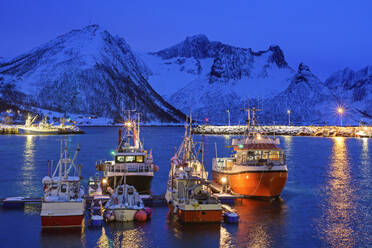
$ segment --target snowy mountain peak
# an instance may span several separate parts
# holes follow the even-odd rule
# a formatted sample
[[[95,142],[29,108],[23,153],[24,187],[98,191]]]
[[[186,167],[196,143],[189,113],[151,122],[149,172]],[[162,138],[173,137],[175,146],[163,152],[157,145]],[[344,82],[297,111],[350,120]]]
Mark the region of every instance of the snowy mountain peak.
[[[198,59],[203,58],[207,58],[212,57],[215,51],[214,46],[220,42],[210,42],[208,38],[203,34],[200,34],[188,37],[183,41],[175,45],[165,49],[159,51],[152,54],[158,55],[164,59],[169,59],[175,57],[184,57],[188,58],[192,57]]]
[[[304,63],[300,63],[298,67],[298,73],[301,74],[307,73],[311,73],[309,66],[305,65]]]
[[[203,34],[199,34],[195,35],[186,37],[185,41],[183,42],[188,43],[190,43],[196,45],[202,44],[209,43],[209,40],[207,36]]]
[[[276,64],[279,68],[288,67],[288,64],[285,59],[284,54],[280,47],[278,45],[274,45],[269,47],[269,51],[273,52],[272,53],[272,55],[270,57],[270,61],[275,62]]]
[[[72,113],[83,113],[112,118],[119,120],[123,114],[123,109],[132,109],[136,100],[137,110],[143,114],[142,119],[148,121],[176,122],[183,119],[183,114],[169,104],[152,89],[147,80],[149,70],[144,63],[123,39],[112,35],[107,31],[97,25],[91,25],[79,30],[74,30],[44,44],[30,51],[0,65],[0,78],[4,78],[4,82],[0,87],[0,93],[11,86],[12,92],[6,91],[5,97],[10,101],[31,106]],[[13,97],[18,94],[22,94],[22,97]]]
[[[291,83],[288,88],[288,90],[292,91],[294,87],[295,88],[299,86],[296,85],[305,85],[300,87],[306,87],[312,90],[317,91],[322,91],[324,87],[323,83],[312,73],[309,67],[303,63],[299,63],[298,70]]]

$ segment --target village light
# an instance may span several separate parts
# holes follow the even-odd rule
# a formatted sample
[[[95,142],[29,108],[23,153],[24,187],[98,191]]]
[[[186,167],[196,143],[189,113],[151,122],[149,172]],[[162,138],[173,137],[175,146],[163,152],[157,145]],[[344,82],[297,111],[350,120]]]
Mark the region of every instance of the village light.
[[[107,179],[105,178],[103,179],[102,180],[102,184],[105,185],[107,184]]]
[[[340,117],[340,124],[342,128],[342,117],[344,110],[342,107],[339,107],[338,106],[337,111]]]

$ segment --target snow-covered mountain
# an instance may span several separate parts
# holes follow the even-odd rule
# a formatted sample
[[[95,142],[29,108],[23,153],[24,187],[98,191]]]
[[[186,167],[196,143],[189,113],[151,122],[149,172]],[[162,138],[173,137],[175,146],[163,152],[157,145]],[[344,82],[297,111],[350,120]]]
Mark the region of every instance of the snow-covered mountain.
[[[141,56],[151,71],[149,75],[149,81],[160,94],[165,95],[171,104],[185,113],[193,112],[194,118],[201,120],[207,118],[216,123],[227,123],[229,110],[232,122],[237,123],[246,120],[244,109],[249,106],[256,106],[264,109],[258,115],[261,123],[288,123],[288,116],[287,111],[291,110],[291,122],[298,123],[327,123],[334,124],[339,123],[339,116],[336,112],[337,107],[342,105],[345,109],[344,118],[345,123],[356,124],[362,119],[372,115],[371,100],[372,95],[371,86],[371,66],[355,73],[347,74],[348,83],[344,88],[342,82],[346,80],[337,73],[332,76],[324,83],[315,76],[307,66],[301,63],[296,71],[291,68],[286,61],[282,50],[277,46],[271,46],[265,51],[254,52],[249,48],[241,48],[232,46],[215,41],[211,41],[204,35],[197,35],[187,38],[178,44],[162,50]]]
[[[144,53],[134,52],[124,39],[113,35],[96,25],[92,25],[79,30],[74,30],[13,59],[0,59],[0,102],[25,109],[31,106],[36,109],[47,110],[86,116],[93,115],[107,119],[122,120],[123,109],[133,109],[136,101],[137,110],[143,114],[142,119],[148,122],[176,122],[184,120],[184,113],[192,113],[194,119],[201,120],[207,118],[214,123],[226,123],[230,113],[232,123],[244,122],[246,118],[245,108],[255,106],[263,109],[258,115],[260,123],[288,123],[287,109],[291,111],[291,122],[300,123],[338,123],[339,117],[336,112],[337,105],[345,108],[344,123],[356,124],[361,120],[371,123],[372,115],[372,65],[356,72],[348,69],[334,73],[323,83],[311,71],[308,66],[301,63],[296,71],[289,66],[281,49],[277,46],[270,46],[267,50],[256,52],[249,48],[239,48],[216,41],[211,41],[204,35],[192,36],[173,46],[156,52]]]
[[[204,35],[196,35],[187,38],[178,44],[159,51],[141,56],[153,73],[149,76],[149,80],[153,86],[160,94],[170,96],[171,102],[176,106],[184,110],[183,106],[174,101],[175,97],[181,94],[185,87],[190,88],[194,86],[199,90],[208,87],[208,94],[212,88],[207,85],[216,85],[219,91],[223,86],[243,98],[250,97],[266,96],[284,89],[289,85],[289,79],[294,73],[285,60],[283,53],[278,46],[271,46],[268,50],[256,52],[249,48],[241,48],[232,46],[215,41],[211,41]],[[194,92],[201,97],[207,92]],[[199,82],[198,87],[195,82]]]
[[[232,46],[215,41],[211,41],[204,35],[197,35],[187,38],[180,43],[169,48],[141,56],[152,72],[149,76],[149,81],[160,94],[165,95],[172,105],[186,113],[192,112],[195,118],[200,119],[208,118],[215,122],[226,122],[226,110],[229,109],[232,118],[238,118],[241,114],[241,103],[249,98],[265,97],[274,95],[287,88],[294,73],[285,60],[282,50],[277,46],[270,46],[267,50],[255,52],[249,48],[241,48]]]
[[[372,118],[372,66],[368,66],[356,72],[348,68],[334,73],[325,81],[325,85],[329,88],[340,106],[344,106],[348,108],[353,111],[357,112],[365,118]]]
[[[86,113],[121,120],[124,109],[133,109],[136,101],[137,110],[143,114],[142,118],[146,121],[177,122],[184,119],[183,113],[176,109],[165,101],[160,95],[153,90],[147,80],[150,70],[122,38],[112,36],[110,33],[96,25],[92,25],[79,30],[74,30],[13,59],[0,62],[0,97],[10,102],[28,106],[32,106],[64,112],[73,113]]]
[[[277,94],[276,96],[264,99],[262,104],[263,110],[262,114],[260,116],[262,121],[266,123],[272,123],[275,121],[278,123],[288,123],[289,116],[287,111],[289,110],[291,122],[298,123],[317,123],[334,122],[335,115],[333,114],[336,107],[334,99],[327,87],[313,74],[308,66],[301,63],[298,67],[297,73],[292,77],[291,82],[287,89]]]

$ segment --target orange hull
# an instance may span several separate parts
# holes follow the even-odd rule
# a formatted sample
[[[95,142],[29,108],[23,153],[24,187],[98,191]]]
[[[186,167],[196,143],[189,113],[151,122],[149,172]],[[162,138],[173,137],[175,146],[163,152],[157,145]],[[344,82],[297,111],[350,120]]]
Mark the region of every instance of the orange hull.
[[[213,177],[215,181],[219,183],[222,177],[226,177],[229,184],[232,190],[236,193],[243,195],[255,197],[279,197],[286,183],[288,176],[288,171],[276,171],[254,172],[245,172],[233,174],[229,174],[221,173],[213,171]]]
[[[217,223],[222,221],[222,210],[187,210],[177,209],[176,213],[175,214],[178,216],[179,220],[185,223]],[[173,214],[174,212],[174,207],[173,205],[169,205],[169,209],[171,214]]]

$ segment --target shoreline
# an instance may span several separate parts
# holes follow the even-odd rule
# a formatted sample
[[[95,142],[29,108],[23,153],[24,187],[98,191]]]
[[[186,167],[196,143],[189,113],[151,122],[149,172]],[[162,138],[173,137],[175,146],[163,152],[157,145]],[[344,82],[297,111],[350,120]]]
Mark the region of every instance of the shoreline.
[[[345,127],[335,126],[290,126],[274,125],[270,126],[262,125],[255,128],[268,135],[278,135],[301,136],[326,137],[361,137],[372,138],[372,126],[349,126]],[[205,125],[201,125],[193,129],[193,134],[216,135],[242,135],[247,131],[247,126],[221,126]]]

